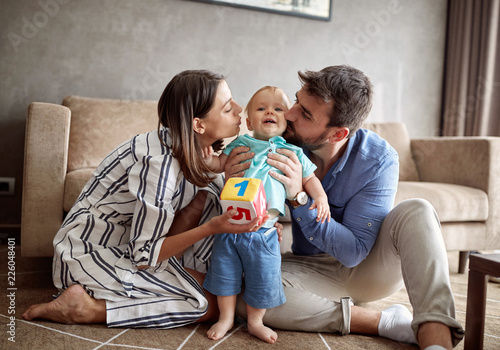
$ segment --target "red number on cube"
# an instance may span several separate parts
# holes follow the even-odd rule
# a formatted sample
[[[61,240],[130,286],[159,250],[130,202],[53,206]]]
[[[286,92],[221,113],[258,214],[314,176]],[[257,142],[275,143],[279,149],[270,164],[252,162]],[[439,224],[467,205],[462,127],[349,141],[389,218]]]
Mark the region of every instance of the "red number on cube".
[[[221,204],[224,211],[230,210],[236,208],[237,214],[230,219],[229,221],[233,223],[243,224],[251,221],[258,216],[263,217],[266,212],[266,198],[261,179],[245,178],[229,178],[226,183],[221,194]]]

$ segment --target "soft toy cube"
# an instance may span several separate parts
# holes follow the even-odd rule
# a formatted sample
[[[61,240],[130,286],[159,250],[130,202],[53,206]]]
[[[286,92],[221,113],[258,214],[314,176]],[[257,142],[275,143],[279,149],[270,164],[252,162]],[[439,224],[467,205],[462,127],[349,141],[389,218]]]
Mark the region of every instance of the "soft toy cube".
[[[232,209],[236,209],[239,212],[229,220],[231,223],[242,224],[250,222],[257,216],[265,216],[267,204],[264,188],[261,180],[253,178],[231,178],[227,180],[221,194],[221,204],[224,212]],[[258,224],[261,224],[263,220],[260,220]]]

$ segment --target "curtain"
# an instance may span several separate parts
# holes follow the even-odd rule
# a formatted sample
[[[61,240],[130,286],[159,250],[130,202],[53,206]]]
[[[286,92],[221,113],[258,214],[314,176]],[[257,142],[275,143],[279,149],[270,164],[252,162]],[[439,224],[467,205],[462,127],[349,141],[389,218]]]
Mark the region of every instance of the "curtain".
[[[500,0],[449,0],[448,5],[447,39],[445,56],[443,102],[441,126],[443,136],[500,136],[500,35],[499,30]]]

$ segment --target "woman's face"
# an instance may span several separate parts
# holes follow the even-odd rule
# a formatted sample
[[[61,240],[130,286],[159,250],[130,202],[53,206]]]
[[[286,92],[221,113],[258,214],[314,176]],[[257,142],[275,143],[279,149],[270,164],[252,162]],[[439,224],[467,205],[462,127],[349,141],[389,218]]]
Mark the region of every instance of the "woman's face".
[[[233,100],[231,92],[225,80],[220,82],[213,106],[212,108],[205,118],[199,120],[199,122],[202,127],[203,132],[198,132],[198,134],[203,147],[213,144],[217,140],[234,136],[238,134],[240,130],[241,118],[239,114],[242,112],[242,108]]]

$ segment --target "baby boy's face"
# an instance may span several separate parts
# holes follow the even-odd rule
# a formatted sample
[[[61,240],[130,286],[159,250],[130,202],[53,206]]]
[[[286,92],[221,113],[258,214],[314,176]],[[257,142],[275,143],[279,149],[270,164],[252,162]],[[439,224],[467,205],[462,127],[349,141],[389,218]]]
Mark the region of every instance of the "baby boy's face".
[[[281,136],[286,129],[287,123],[284,114],[288,109],[287,106],[287,98],[282,91],[277,90],[273,91],[269,89],[259,92],[254,98],[253,103],[249,106],[247,120],[248,130],[253,131],[253,135],[256,139],[267,140],[275,136]]]

